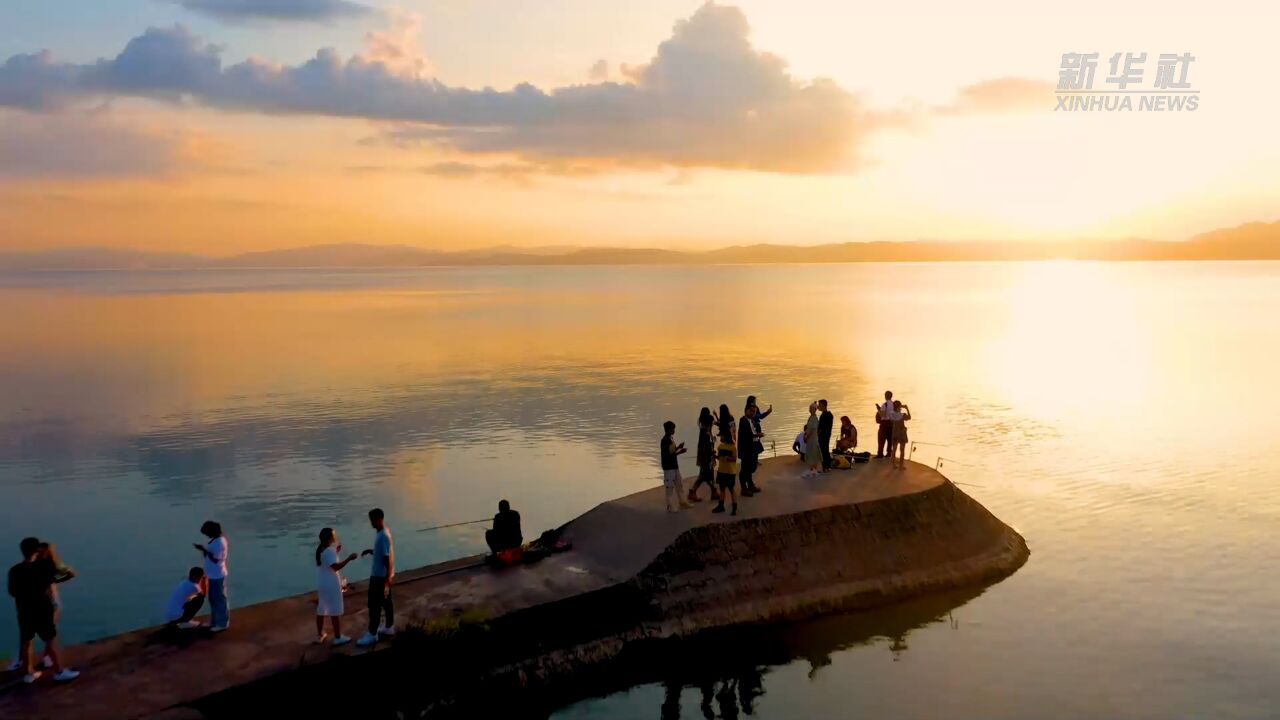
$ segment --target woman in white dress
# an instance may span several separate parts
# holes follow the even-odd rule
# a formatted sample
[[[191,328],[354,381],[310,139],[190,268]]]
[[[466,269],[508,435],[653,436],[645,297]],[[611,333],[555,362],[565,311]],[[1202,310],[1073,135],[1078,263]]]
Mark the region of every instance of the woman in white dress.
[[[351,639],[341,634],[341,619],[344,609],[342,581],[340,571],[350,562],[358,557],[356,553],[352,553],[344,559],[339,560],[340,545],[335,531],[331,528],[323,528],[319,535],[319,544],[316,550],[316,559],[318,578],[318,598],[316,618],[317,636],[316,643],[323,643],[328,637],[324,630],[324,618],[331,618],[333,633],[332,646],[340,646],[349,643]]]

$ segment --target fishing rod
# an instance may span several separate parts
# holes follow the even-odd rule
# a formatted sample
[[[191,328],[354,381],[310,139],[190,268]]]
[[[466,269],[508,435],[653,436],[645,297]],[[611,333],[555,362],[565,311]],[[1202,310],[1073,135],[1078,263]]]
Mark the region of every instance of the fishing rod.
[[[493,518],[482,518],[482,519],[452,523],[418,529],[417,532],[424,532],[472,524],[476,524],[490,522]]]

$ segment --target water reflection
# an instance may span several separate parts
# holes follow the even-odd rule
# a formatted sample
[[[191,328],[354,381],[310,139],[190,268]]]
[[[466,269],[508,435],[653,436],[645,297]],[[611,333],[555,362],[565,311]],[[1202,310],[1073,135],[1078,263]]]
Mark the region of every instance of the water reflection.
[[[503,703],[530,717],[545,716],[547,709],[593,696],[607,698],[593,710],[605,716],[680,718],[734,718],[758,715],[762,699],[768,695],[772,670],[798,662],[807,665],[807,678],[815,682],[823,669],[832,665],[832,655],[858,646],[881,649],[895,659],[909,650],[909,639],[913,632],[932,625],[943,625],[959,632],[961,625],[953,613],[987,590],[983,585],[911,600],[862,612],[842,614],[809,621],[711,631],[694,637],[626,648],[620,658],[593,678],[605,678],[599,684],[584,688],[581,683],[567,682],[544,693],[504,698]],[[494,707],[477,702],[460,710],[462,716],[478,716],[492,712]],[[578,717],[582,704],[552,714],[559,718]],[[625,697],[608,699],[623,688],[630,688]],[[655,704],[645,708],[641,701],[642,697]]]
[[[484,548],[474,527],[416,534],[414,527],[489,516],[501,496],[519,506],[530,533],[559,524],[599,502],[658,483],[654,446],[662,420],[673,419],[690,445],[697,409],[754,395],[777,408],[764,427],[784,454],[814,398],[825,397],[870,439],[872,404],[887,386],[912,405],[921,461],[949,457],[948,471],[987,507],[1022,531],[1037,551],[1030,566],[965,611],[985,616],[979,641],[928,646],[939,626],[913,632],[896,668],[923,665],[950,678],[974,716],[1018,717],[1017,708],[991,701],[989,687],[1079,716],[1234,715],[1280,703],[1263,668],[1280,666],[1274,580],[1263,558],[1279,554],[1280,436],[1274,432],[1280,387],[1272,366],[1280,344],[1280,263],[1071,263],[678,268],[499,268],[379,272],[80,273],[0,280],[0,549],[29,533],[50,537],[82,575],[64,591],[64,637],[73,641],[155,622],[172,575],[191,564],[189,545],[201,520],[219,518],[232,539],[237,603],[308,590],[314,581],[309,545],[321,525],[363,543],[367,506],[393,507],[398,549],[406,565],[437,561]],[[910,692],[910,683],[860,659],[882,648],[876,642],[805,661],[804,685],[791,685],[791,665],[770,665],[754,713],[798,687],[785,701],[818,717],[846,707],[837,678],[868,676],[899,690],[896,708],[862,697],[858,706],[872,714],[937,717]],[[1089,703],[1088,697],[1131,697],[1145,681],[1145,714]],[[664,702],[658,687],[618,693],[643,705],[647,718]],[[712,679],[713,711],[728,679],[737,698],[745,667]],[[702,699],[678,676],[685,717],[695,717]],[[13,616],[0,612],[0,649],[14,644]],[[597,701],[627,716],[624,698]]]

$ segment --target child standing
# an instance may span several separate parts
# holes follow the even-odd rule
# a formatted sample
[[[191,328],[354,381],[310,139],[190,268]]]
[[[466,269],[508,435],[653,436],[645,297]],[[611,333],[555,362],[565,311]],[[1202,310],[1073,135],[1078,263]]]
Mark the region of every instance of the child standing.
[[[738,507],[735,489],[736,477],[738,471],[737,452],[733,430],[731,426],[722,429],[720,440],[716,450],[717,466],[717,483],[721,489],[719,502],[712,512],[717,513],[723,513],[725,509],[724,499],[726,495],[730,498],[732,505],[731,515],[736,515]]]

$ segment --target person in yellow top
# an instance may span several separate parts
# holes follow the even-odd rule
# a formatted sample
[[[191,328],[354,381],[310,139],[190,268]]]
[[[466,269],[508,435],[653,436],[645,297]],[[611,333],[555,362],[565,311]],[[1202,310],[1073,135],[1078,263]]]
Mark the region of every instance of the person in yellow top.
[[[721,491],[719,502],[713,509],[713,513],[725,513],[724,497],[728,496],[732,503],[731,515],[736,515],[738,507],[735,490],[736,478],[738,470],[737,447],[734,441],[734,433],[731,424],[722,430],[716,454],[717,478],[717,483]]]

